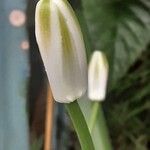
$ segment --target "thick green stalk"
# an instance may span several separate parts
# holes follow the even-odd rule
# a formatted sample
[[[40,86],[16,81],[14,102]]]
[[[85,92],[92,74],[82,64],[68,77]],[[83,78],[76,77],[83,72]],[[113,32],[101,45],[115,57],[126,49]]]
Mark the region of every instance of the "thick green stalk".
[[[95,102],[93,105],[92,109],[93,107],[93,109],[91,113],[91,122],[88,124],[92,125],[90,126],[89,127],[92,135],[92,131],[94,130],[94,125],[98,120],[98,126],[100,134],[99,141],[99,150],[112,150],[112,148],[108,132],[107,126],[106,124],[104,115],[103,110],[101,104],[101,102]]]
[[[94,126],[96,123],[96,119],[99,112],[99,102],[93,102],[91,113],[89,124],[89,129],[91,134],[92,133],[92,129],[93,131]]]
[[[67,104],[66,105],[67,110],[71,119],[75,129],[81,145],[82,150],[94,150],[94,147],[92,139],[88,128],[84,117],[80,108],[77,102],[78,101],[74,101],[74,102]]]

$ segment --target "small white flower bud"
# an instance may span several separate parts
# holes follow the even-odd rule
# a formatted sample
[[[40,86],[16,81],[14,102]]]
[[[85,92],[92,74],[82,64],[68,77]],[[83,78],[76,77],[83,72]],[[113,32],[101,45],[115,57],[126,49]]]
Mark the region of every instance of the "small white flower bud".
[[[95,51],[92,56],[89,66],[88,73],[88,93],[89,99],[97,101],[101,101],[105,99],[107,83],[108,75],[108,64],[107,60],[105,56],[102,52],[98,51]]]

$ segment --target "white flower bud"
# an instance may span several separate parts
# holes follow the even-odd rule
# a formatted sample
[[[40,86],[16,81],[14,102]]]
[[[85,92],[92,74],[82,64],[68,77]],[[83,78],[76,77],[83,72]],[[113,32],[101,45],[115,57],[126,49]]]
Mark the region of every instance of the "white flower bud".
[[[101,101],[105,99],[107,83],[108,75],[108,64],[107,60],[105,56],[102,52],[98,51],[95,51],[92,56],[89,66],[88,75],[88,93],[89,99],[97,101]]]
[[[37,5],[36,8],[35,22],[36,36],[37,41],[40,51],[44,64],[48,77],[54,98],[57,102],[67,103],[71,102],[79,98],[85,93],[87,86],[87,64],[86,60],[85,47],[80,27],[77,19],[69,3],[65,0],[40,0]]]

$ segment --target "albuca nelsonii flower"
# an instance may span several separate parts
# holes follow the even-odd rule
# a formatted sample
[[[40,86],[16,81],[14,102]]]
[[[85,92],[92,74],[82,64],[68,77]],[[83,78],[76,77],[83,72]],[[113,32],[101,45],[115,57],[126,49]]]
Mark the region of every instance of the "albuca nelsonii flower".
[[[80,27],[77,19],[69,3],[65,0],[40,0],[36,7],[35,22],[35,26],[36,38],[44,64],[48,77],[54,98],[57,102],[67,103],[71,102],[82,96],[85,92],[87,87],[87,64],[86,60],[85,47]]]
[[[92,56],[89,66],[88,75],[88,95],[91,100],[100,101],[104,100],[105,99],[107,83],[108,75],[108,64],[107,60],[105,56],[102,52],[98,51],[95,51]]]

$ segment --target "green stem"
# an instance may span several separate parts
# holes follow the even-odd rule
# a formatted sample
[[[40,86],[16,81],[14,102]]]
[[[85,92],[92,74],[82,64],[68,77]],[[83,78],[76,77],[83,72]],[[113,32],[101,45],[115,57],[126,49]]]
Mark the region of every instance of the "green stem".
[[[73,123],[75,129],[81,145],[82,150],[94,150],[94,147],[92,139],[88,128],[84,117],[80,108],[77,102],[78,101],[74,101],[74,102],[67,104],[66,105],[67,110]]]
[[[89,123],[89,128],[91,134],[94,127],[98,113],[99,107],[99,102],[93,102],[92,111],[91,110],[91,115]]]
[[[112,150],[112,148],[108,132],[107,126],[106,124],[104,115],[102,107],[101,102],[94,102],[92,109],[90,122],[89,125],[90,125],[89,127],[91,134],[94,128],[94,126],[96,123],[97,122],[100,134],[99,135],[99,150]]]

